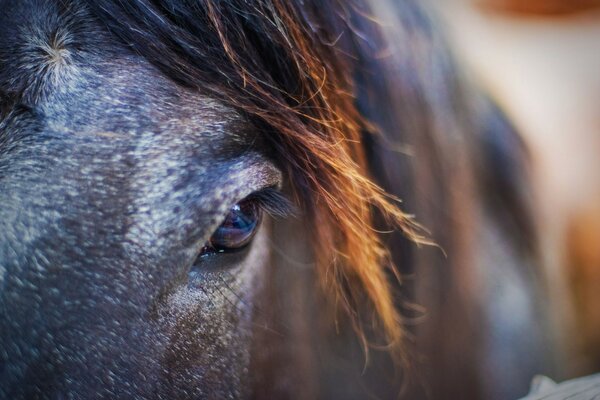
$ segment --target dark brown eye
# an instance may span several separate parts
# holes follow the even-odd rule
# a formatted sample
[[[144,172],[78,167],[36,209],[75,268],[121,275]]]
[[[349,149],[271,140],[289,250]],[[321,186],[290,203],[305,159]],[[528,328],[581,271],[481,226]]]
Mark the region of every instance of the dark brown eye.
[[[220,253],[237,250],[242,248],[249,244],[259,228],[262,215],[262,210],[256,202],[251,200],[244,200],[231,208],[228,214],[223,222],[213,234],[202,250],[200,256],[204,256],[213,253]]]

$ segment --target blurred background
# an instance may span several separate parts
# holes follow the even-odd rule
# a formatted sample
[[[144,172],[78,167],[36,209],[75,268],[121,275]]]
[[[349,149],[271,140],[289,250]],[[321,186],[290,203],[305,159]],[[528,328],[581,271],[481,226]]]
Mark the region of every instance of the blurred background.
[[[556,324],[561,330],[564,346],[564,363],[570,377],[600,371],[600,0],[431,0],[448,32],[448,40],[460,62],[464,64],[471,79],[486,89],[518,128],[528,145],[532,161],[533,184],[546,271],[554,304]]]

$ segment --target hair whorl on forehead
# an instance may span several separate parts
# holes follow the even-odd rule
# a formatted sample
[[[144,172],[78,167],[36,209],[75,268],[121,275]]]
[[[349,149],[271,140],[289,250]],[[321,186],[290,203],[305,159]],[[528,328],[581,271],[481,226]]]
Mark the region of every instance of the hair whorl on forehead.
[[[388,195],[369,178],[361,135],[371,128],[356,109],[353,82],[352,49],[360,39],[351,26],[345,7],[358,7],[331,1],[295,3],[281,0],[239,1],[161,1],[139,0],[126,2],[103,0],[89,2],[89,7],[107,23],[110,29],[169,76],[181,83],[204,90],[244,112],[264,126],[284,165],[288,167],[293,187],[313,226],[319,279],[328,296],[350,316],[358,331],[362,333],[359,304],[369,304],[391,350],[399,351],[402,337],[401,321],[395,306],[386,270],[391,261],[374,227],[373,213],[377,210],[414,240],[423,241],[418,228],[397,206],[398,200]],[[355,13],[369,19],[368,9]]]

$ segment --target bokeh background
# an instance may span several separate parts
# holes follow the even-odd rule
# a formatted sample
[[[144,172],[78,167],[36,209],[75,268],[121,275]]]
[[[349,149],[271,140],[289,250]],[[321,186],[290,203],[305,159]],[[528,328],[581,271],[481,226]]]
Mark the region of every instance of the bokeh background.
[[[522,134],[531,154],[534,193],[546,274],[551,292],[556,326],[562,336],[565,368],[569,377],[600,371],[600,0],[430,0],[448,33],[448,39],[458,59],[465,67],[470,79],[483,86],[501,107]]]

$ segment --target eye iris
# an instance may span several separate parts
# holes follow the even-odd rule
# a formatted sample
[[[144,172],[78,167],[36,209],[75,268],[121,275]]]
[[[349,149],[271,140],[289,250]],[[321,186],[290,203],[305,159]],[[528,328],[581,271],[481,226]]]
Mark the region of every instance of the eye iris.
[[[254,204],[250,202],[241,202],[232,207],[224,221],[214,233],[210,239],[209,244],[213,249],[218,250],[237,249],[242,247],[249,243],[256,231],[261,217],[260,209]]]

